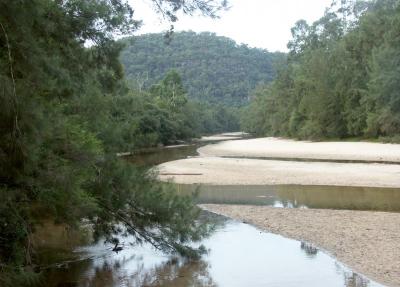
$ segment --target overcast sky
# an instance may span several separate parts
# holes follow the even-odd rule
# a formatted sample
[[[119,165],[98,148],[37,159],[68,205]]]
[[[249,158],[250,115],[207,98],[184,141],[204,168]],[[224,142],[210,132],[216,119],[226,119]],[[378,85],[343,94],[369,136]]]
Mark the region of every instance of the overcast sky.
[[[231,10],[220,13],[221,19],[210,19],[198,16],[180,16],[179,21],[175,24],[175,31],[190,30],[198,32],[205,31],[215,32],[216,34],[229,37],[240,43],[245,43],[252,47],[264,48],[270,51],[287,51],[286,44],[291,39],[290,29],[298,19],[304,19],[311,23],[323,16],[326,7],[330,6],[331,0],[229,0]],[[152,8],[150,0],[129,0],[132,6],[135,10],[136,17],[143,20],[144,24],[137,34],[161,32],[167,30],[170,24],[156,15]]]

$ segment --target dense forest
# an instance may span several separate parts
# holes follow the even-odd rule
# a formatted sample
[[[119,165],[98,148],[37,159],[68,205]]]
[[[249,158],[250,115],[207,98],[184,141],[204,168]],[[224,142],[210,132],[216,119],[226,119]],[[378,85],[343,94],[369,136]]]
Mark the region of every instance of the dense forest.
[[[242,125],[244,129],[258,135],[276,135],[310,139],[356,137],[386,137],[399,139],[400,125],[400,0],[378,0],[374,1],[339,1],[340,4],[333,3],[322,18],[310,25],[301,19],[292,29],[292,40],[288,43],[289,53],[286,63],[279,67],[277,78],[272,84],[259,86],[253,93],[252,103],[248,106],[243,114]]]
[[[182,75],[183,86],[187,89],[189,98],[211,103],[223,104],[233,106],[238,106],[248,103],[248,96],[257,84],[268,83],[274,79],[275,75],[274,64],[279,60],[284,59],[284,53],[271,53],[265,50],[259,49],[237,44],[231,39],[206,32],[201,33],[189,32],[175,32],[170,38],[166,39],[164,34],[148,34],[125,39],[121,41],[127,45],[121,54],[121,60],[124,66],[128,81],[131,86],[148,87],[161,79],[167,71],[173,69]]]
[[[146,241],[161,250],[195,256],[201,251],[187,244],[199,239],[207,233],[207,225],[199,225],[197,219],[199,212],[190,197],[179,196],[170,188],[156,182],[151,175],[118,157],[117,152],[134,151],[138,148],[168,143],[192,137],[206,129],[212,129],[230,118],[214,121],[225,114],[222,106],[219,116],[198,110],[196,104],[189,103],[179,75],[173,71],[167,72],[146,90],[131,89],[125,84],[123,68],[118,59],[122,46],[112,38],[117,34],[131,35],[140,25],[127,2],[120,0],[107,1],[99,0],[23,0],[19,1],[0,1],[0,242],[0,286],[28,286],[46,267],[38,256],[33,234],[45,219],[68,228],[79,229],[83,221],[92,227],[95,238],[102,238],[116,244],[118,234],[132,234],[139,242]],[[155,10],[175,20],[179,11],[197,11],[212,17],[225,6],[225,1],[154,1]]]

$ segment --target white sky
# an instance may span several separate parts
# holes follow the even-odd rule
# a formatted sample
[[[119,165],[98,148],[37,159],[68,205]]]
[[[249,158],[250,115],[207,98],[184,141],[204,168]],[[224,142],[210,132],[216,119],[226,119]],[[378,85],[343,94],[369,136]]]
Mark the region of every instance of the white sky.
[[[225,36],[233,39],[239,43],[245,43],[252,47],[264,48],[270,51],[287,51],[286,44],[291,39],[290,29],[298,19],[304,19],[310,23],[322,17],[326,7],[330,6],[332,0],[229,0],[231,9],[220,13],[221,19],[213,19],[197,16],[180,16],[178,22],[174,23],[175,31],[191,30],[196,32],[207,31],[214,32],[218,35]],[[128,0],[135,11],[136,18],[143,20],[144,24],[137,34],[162,32],[167,30],[170,25],[167,21],[162,20],[152,9],[151,0]]]

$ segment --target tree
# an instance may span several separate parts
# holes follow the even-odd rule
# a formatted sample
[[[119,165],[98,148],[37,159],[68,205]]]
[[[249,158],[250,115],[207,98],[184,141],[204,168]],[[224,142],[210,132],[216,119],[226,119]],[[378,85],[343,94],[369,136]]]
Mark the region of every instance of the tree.
[[[216,104],[223,104],[227,106],[239,106],[247,104],[250,91],[261,83],[268,83],[274,79],[275,75],[274,63],[284,57],[283,53],[272,53],[262,49],[250,48],[244,45],[238,45],[233,40],[207,32],[200,33],[190,32],[176,32],[171,37],[171,41],[166,45],[163,33],[149,34],[126,38],[121,41],[126,45],[121,54],[121,59],[130,85],[137,85],[138,81],[142,82],[143,75],[148,75],[147,81],[141,86],[146,89],[159,82],[171,69],[181,74],[183,86],[187,92],[188,99]]]
[[[175,251],[198,255],[197,251],[189,247],[188,242],[205,234],[205,227],[196,223],[198,211],[189,197],[178,197],[172,190],[158,185],[152,177],[121,160],[114,155],[120,148],[131,146],[130,139],[136,135],[140,136],[140,116],[125,109],[124,105],[132,101],[131,95],[123,80],[123,69],[118,60],[122,44],[113,40],[115,34],[131,34],[141,23],[133,18],[133,11],[125,1],[121,0],[28,0],[0,1],[0,111],[0,285],[26,285],[33,267],[40,269],[40,261],[33,251],[32,234],[44,216],[72,227],[79,226],[84,218],[92,223],[96,235],[115,241],[115,235],[126,232],[135,236],[138,241],[145,240],[165,251]],[[159,9],[173,15],[179,11],[189,12],[200,11],[212,17],[219,6],[216,1],[152,1],[158,5],[164,3]],[[123,223],[124,228],[120,228],[116,223]]]
[[[312,139],[354,137],[390,137],[398,140],[400,121],[398,68],[399,50],[398,32],[400,11],[399,1],[385,0],[378,0],[373,2],[335,1],[322,18],[310,25],[303,21],[298,21],[292,31],[293,38],[288,45],[290,51],[285,67],[278,70],[277,78],[265,92],[257,94],[255,101],[246,111],[244,123],[251,121],[256,127],[249,129],[261,134],[270,134]],[[251,119],[252,115],[259,118]]]
[[[187,103],[187,99],[185,91],[183,87],[181,79],[179,74],[175,71],[171,69],[166,75],[162,81],[158,84],[151,87],[150,91],[157,100],[161,102],[164,102],[166,106],[170,107],[173,109],[179,109],[183,107]]]

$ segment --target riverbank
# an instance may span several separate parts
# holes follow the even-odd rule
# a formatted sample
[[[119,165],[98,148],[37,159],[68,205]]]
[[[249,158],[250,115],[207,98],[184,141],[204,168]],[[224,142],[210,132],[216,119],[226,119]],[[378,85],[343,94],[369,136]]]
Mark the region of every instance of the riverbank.
[[[226,141],[213,145],[204,146],[198,150],[200,156],[236,157],[267,158],[303,159],[343,161],[360,161],[400,163],[400,144],[389,144],[366,142],[320,142],[298,141],[286,139],[268,137],[270,138],[263,138],[240,140],[230,141]]]
[[[176,183],[189,184],[196,183],[218,185],[279,185],[283,184],[308,185],[351,186],[374,187],[391,187],[396,188],[400,187],[400,165],[389,164],[363,163],[308,162],[269,160],[248,159],[212,157],[204,157],[200,156],[165,163],[158,166],[159,172],[159,179],[165,181],[171,180]]]
[[[308,185],[400,188],[400,145],[362,142],[311,142],[297,141],[274,138],[231,140],[198,148],[199,156],[165,163],[158,166],[160,180],[186,184],[233,185]],[[201,205],[205,209],[252,224],[267,231],[283,235],[294,239],[306,241],[324,249],[355,270],[390,286],[400,286],[400,249],[398,248],[400,240],[400,213],[392,213],[365,211],[318,209],[292,209],[255,206],[221,205]]]
[[[326,250],[353,269],[371,278],[390,286],[400,286],[400,251],[399,247],[400,237],[400,213],[394,213],[362,211],[338,210],[291,209],[256,206],[223,205],[200,205],[204,209],[255,225],[261,229],[295,239],[311,243]]]
[[[196,183],[219,185],[266,185],[285,184],[308,185],[356,186],[365,187],[385,187],[400,188],[400,144],[388,144],[364,142],[312,142],[298,141],[276,138],[259,138],[252,139],[228,140],[204,146],[198,149],[199,156],[176,161],[168,162],[158,166],[160,173],[159,178],[163,181],[171,180],[177,183],[191,184]],[[222,137],[228,138],[237,134],[222,135]]]
[[[229,132],[231,133],[226,133],[216,134],[208,136],[203,136],[199,139],[195,139],[194,142],[208,142],[221,141],[234,140],[241,139],[249,134],[242,132]]]

